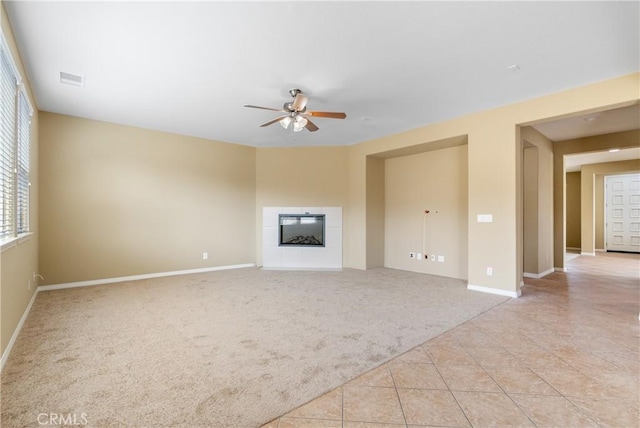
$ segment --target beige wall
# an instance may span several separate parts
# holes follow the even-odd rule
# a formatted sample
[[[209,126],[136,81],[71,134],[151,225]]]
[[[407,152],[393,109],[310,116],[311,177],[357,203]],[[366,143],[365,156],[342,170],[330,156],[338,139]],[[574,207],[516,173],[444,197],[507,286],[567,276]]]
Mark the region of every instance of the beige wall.
[[[366,211],[367,237],[367,268],[383,267],[385,264],[385,250],[386,244],[385,235],[386,213],[385,208],[386,192],[385,183],[386,169],[385,160],[381,158],[375,158],[370,156],[366,158],[367,175],[366,200],[367,206]]]
[[[48,113],[41,113],[41,216],[40,268],[47,284],[52,284],[255,262],[255,160],[255,148],[194,138]],[[203,260],[203,252],[208,252],[208,260]]]
[[[566,246],[566,209],[565,205],[566,197],[566,187],[565,156],[581,153],[606,151],[612,148],[621,148],[638,147],[640,139],[640,130],[629,131],[555,142],[553,146],[554,150],[554,266],[558,269],[564,269],[564,254]],[[595,249],[593,218],[594,214],[592,208],[584,211],[586,201],[582,201],[581,214],[581,247],[584,252],[593,253]],[[639,75],[635,73],[635,85],[640,81]],[[636,88],[636,103],[640,88]],[[585,176],[580,180],[587,180]]]
[[[536,275],[550,272],[553,268],[553,148],[553,142],[531,127],[523,127],[520,134],[524,145],[530,145],[529,149],[524,148],[529,154],[531,165],[524,164],[523,168],[524,190],[524,199],[528,196],[534,199],[534,203],[529,204],[536,210],[535,214],[531,212],[527,213],[526,206],[523,214],[524,220],[524,241],[523,245],[524,257],[524,272]],[[527,170],[533,167],[533,171],[529,171],[532,177],[527,177]],[[526,224],[528,219],[532,221],[531,225]],[[536,181],[531,184],[530,180]],[[526,195],[528,189],[530,194]]]
[[[605,247],[605,206],[604,175],[596,175],[594,185],[595,227],[595,251],[604,251]]]
[[[467,252],[468,186],[468,147],[465,145],[395,158],[387,159],[385,167],[385,266],[393,268],[457,278],[466,279],[468,262]],[[444,256],[444,262],[410,259],[409,252],[422,253],[429,255]],[[425,228],[424,251],[423,248],[423,223]],[[425,220],[424,215],[425,209],[430,211]]]
[[[523,154],[523,253],[523,268],[525,273],[538,274],[539,230],[539,207],[538,196],[539,192],[538,181],[538,147],[525,147]]]
[[[570,172],[566,174],[566,248],[581,249],[581,206],[580,197],[581,199],[580,185],[581,179],[580,172]]]
[[[30,229],[33,233],[25,240],[12,247],[5,249],[0,256],[0,343],[1,353],[4,354],[8,344],[35,291],[37,282],[33,281],[33,273],[38,271],[38,249],[40,236],[38,228],[39,209],[38,205],[39,185],[38,170],[39,148],[39,117],[36,104],[11,30],[3,4],[0,3],[0,26],[25,84],[34,111],[31,128],[30,175],[31,182],[30,195]]]
[[[640,160],[625,161],[605,163],[589,165],[582,165],[581,171],[581,252],[587,254],[595,254],[596,246],[595,235],[596,237],[596,203],[600,198],[600,205],[604,199],[603,195],[596,196],[596,176],[614,175],[640,172]],[[599,226],[604,228],[603,222]],[[603,244],[604,249],[604,239]]]
[[[293,148],[258,148],[256,154],[256,193],[255,198],[256,214],[256,239],[254,243],[256,254],[256,264],[262,265],[262,207],[334,206],[343,208],[343,217],[348,216],[348,149],[344,147],[295,147]],[[343,241],[343,259],[348,250],[347,243]],[[345,234],[347,226],[343,218],[343,234]]]
[[[367,254],[366,225],[361,221],[367,217],[366,192],[366,156],[431,144],[461,135],[468,137],[468,193],[468,243],[469,249],[468,278],[469,284],[517,293],[522,276],[522,218],[520,172],[517,166],[522,153],[517,125],[531,125],[551,119],[595,112],[637,103],[640,92],[639,74],[635,73],[595,84],[565,91],[492,110],[484,111],[359,144],[350,147],[349,164],[349,189],[350,213],[348,217],[349,266],[365,269]],[[493,214],[494,223],[476,223],[476,214]],[[560,226],[561,234],[554,234],[554,243],[560,235],[564,245],[564,226]],[[488,276],[485,269],[489,266],[494,268],[494,276]],[[564,196],[563,187],[560,192],[561,201]],[[564,224],[564,216],[561,211],[560,219]],[[559,179],[564,184],[564,172]],[[558,250],[554,247],[553,255],[558,255]]]
[[[366,221],[367,215],[367,202],[366,198],[367,188],[366,172],[367,170],[367,156],[359,151],[357,146],[351,146],[349,149],[348,178],[348,191],[349,211],[344,217],[344,226],[348,231],[342,230],[345,237],[345,266],[360,269],[367,269],[367,256],[375,252],[375,247],[371,251],[367,245],[367,233],[372,233],[371,228],[367,229]],[[380,234],[380,229],[375,233]],[[371,240],[368,245],[372,245]]]

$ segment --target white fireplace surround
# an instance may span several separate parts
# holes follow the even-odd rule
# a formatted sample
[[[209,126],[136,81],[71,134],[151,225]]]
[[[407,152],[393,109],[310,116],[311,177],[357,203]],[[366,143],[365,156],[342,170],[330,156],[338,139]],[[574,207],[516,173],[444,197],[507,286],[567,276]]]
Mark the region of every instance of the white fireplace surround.
[[[342,269],[342,207],[263,207],[263,267],[278,269]],[[301,247],[279,246],[279,214],[325,214],[325,247]]]

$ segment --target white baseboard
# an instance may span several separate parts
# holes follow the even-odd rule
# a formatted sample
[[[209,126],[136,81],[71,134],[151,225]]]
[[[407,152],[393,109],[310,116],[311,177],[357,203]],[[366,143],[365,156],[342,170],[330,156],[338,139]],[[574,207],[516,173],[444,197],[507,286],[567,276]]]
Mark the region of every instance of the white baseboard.
[[[546,276],[555,272],[555,269],[553,268],[551,268],[538,274],[540,279]]]
[[[529,273],[526,272],[522,274],[525,278],[529,278],[538,279],[542,278],[550,274],[555,272],[555,269],[553,268],[548,270],[537,274]]]
[[[27,318],[33,304],[40,289],[36,289],[18,324],[15,329],[13,334],[0,360],[0,372],[2,371],[8,358],[13,346]]]
[[[471,284],[467,284],[467,289],[474,291],[476,291],[504,296],[515,298],[519,297],[521,294],[521,290],[513,291],[507,290],[488,287],[475,285]]]
[[[288,267],[261,267],[261,270],[276,271],[298,271],[321,272],[339,272],[343,271],[343,268],[310,268]]]
[[[595,256],[597,252],[606,252],[606,249],[595,249],[595,252],[591,253],[592,252],[582,252],[581,248],[567,247],[566,250],[570,251],[574,251],[578,252],[582,255],[588,255]]]
[[[171,276],[210,272],[215,271],[244,268],[255,267],[255,263],[248,263],[246,264],[242,264],[222,266],[176,271],[164,272],[129,276],[92,280],[58,284],[41,286],[38,287],[38,291],[45,291],[62,289],[80,287],[99,285],[138,280],[149,279]]]
[[[567,268],[558,267],[554,267],[554,271],[557,272],[567,272]]]

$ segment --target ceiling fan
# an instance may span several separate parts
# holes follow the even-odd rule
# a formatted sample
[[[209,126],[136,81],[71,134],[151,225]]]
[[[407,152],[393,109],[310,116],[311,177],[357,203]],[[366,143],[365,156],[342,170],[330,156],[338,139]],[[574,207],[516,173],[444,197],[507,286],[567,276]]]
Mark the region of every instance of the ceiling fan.
[[[346,114],[342,112],[329,112],[311,111],[307,110],[308,97],[302,93],[301,89],[290,89],[288,93],[292,96],[293,100],[285,103],[282,109],[272,108],[245,104],[244,107],[261,109],[286,113],[284,115],[265,123],[259,126],[265,127],[278,122],[286,129],[291,125],[293,132],[300,132],[305,128],[311,132],[315,132],[319,129],[314,123],[309,120],[307,116],[327,118],[342,119],[346,119]]]

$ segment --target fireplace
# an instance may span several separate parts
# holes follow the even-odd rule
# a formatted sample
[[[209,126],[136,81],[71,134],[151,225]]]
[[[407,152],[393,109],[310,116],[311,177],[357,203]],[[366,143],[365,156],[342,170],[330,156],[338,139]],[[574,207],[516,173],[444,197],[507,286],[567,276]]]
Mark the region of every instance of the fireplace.
[[[268,269],[341,269],[343,260],[343,246],[342,207],[313,207],[307,206],[297,207],[289,206],[285,207],[263,207],[262,232],[262,267]],[[292,239],[301,236],[297,241]],[[305,239],[310,236],[314,239]]]
[[[279,214],[279,246],[325,247],[325,214]]]

